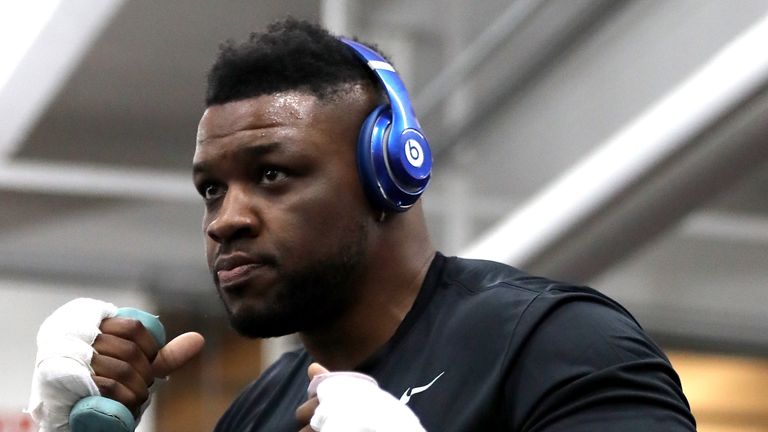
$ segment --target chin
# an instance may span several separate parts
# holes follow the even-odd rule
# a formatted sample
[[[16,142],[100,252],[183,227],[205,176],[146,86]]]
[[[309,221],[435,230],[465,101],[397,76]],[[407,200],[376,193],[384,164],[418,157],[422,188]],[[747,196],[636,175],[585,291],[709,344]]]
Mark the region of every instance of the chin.
[[[252,305],[242,304],[234,310],[227,308],[230,324],[240,335],[250,338],[266,338],[283,336],[295,333],[301,330],[300,322],[276,311],[269,311],[262,307],[255,307]]]
[[[301,329],[303,320],[296,316],[302,313],[292,307],[281,306],[274,299],[254,298],[225,295],[220,292],[220,297],[228,316],[231,327],[244,337],[253,338],[264,338],[277,337],[295,333]]]
[[[336,324],[358,300],[359,293],[354,282],[364,267],[366,232],[362,223],[359,228],[350,232],[349,237],[340,242],[336,251],[324,254],[322,258],[309,260],[299,268],[276,266],[277,272],[269,285],[248,285],[239,290],[228,290],[224,292],[219,287],[219,294],[230,318],[231,326],[243,336],[255,338],[277,337],[299,332],[318,330]]]

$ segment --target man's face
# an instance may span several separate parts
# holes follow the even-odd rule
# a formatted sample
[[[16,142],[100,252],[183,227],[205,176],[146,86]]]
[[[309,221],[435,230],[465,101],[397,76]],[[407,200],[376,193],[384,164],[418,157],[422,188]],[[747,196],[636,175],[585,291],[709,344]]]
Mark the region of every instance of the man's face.
[[[205,203],[203,226],[208,264],[219,294],[235,328],[249,337],[268,337],[309,330],[330,324],[355,301],[354,279],[363,270],[368,248],[368,233],[373,220],[358,179],[355,157],[355,145],[360,124],[371,107],[363,91],[349,90],[358,97],[342,97],[342,103],[324,102],[307,93],[285,92],[209,107],[200,121],[194,163],[194,182]]]

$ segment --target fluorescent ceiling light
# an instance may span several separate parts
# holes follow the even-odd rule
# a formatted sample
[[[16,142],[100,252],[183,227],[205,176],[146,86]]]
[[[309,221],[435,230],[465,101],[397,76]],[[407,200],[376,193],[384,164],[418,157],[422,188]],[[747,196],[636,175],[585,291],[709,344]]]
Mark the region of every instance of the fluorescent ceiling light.
[[[62,0],[35,0],[33,1],[11,1],[0,3],[0,50],[3,54],[0,58],[0,88],[4,87],[21,61],[41,32],[50,20]]]
[[[587,224],[599,218],[606,220],[609,207],[616,213],[617,203],[628,201],[627,194],[636,193],[638,183],[648,180],[649,176],[672,163],[682,166],[680,154],[697,142],[696,137],[761,92],[768,82],[768,55],[765,48],[768,37],[768,14],[726,45],[705,64],[656,103],[541,191],[520,208],[485,233],[459,255],[467,257],[495,260],[526,268],[542,255],[555,253],[554,247],[564,239],[585,233]],[[743,148],[736,143],[723,143],[732,153]],[[587,254],[580,254],[586,261],[592,258]],[[669,203],[654,202],[657,208]],[[679,191],[686,190],[681,183]]]
[[[0,93],[0,162],[12,157],[27,134],[63,85],[69,75],[77,66],[92,43],[125,0],[15,0],[0,1]]]

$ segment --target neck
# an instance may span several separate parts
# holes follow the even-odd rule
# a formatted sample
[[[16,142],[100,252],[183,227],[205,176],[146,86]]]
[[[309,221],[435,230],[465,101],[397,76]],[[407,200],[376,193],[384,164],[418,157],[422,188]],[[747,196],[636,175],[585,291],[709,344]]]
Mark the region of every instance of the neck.
[[[411,308],[419,292],[435,253],[425,226],[420,204],[406,213],[397,215],[390,215],[378,228],[365,271],[357,282],[359,297],[357,302],[335,323],[331,326],[300,333],[299,336],[305,347],[314,359],[330,370],[347,370],[355,368],[391,338]]]

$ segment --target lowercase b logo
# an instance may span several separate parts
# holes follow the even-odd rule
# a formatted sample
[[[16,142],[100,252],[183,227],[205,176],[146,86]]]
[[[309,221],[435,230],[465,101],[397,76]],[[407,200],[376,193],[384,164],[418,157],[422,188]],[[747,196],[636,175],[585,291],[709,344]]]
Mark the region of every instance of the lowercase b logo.
[[[405,149],[405,154],[408,161],[411,165],[417,168],[421,167],[424,161],[424,156],[422,148],[419,142],[413,139],[406,140]]]

